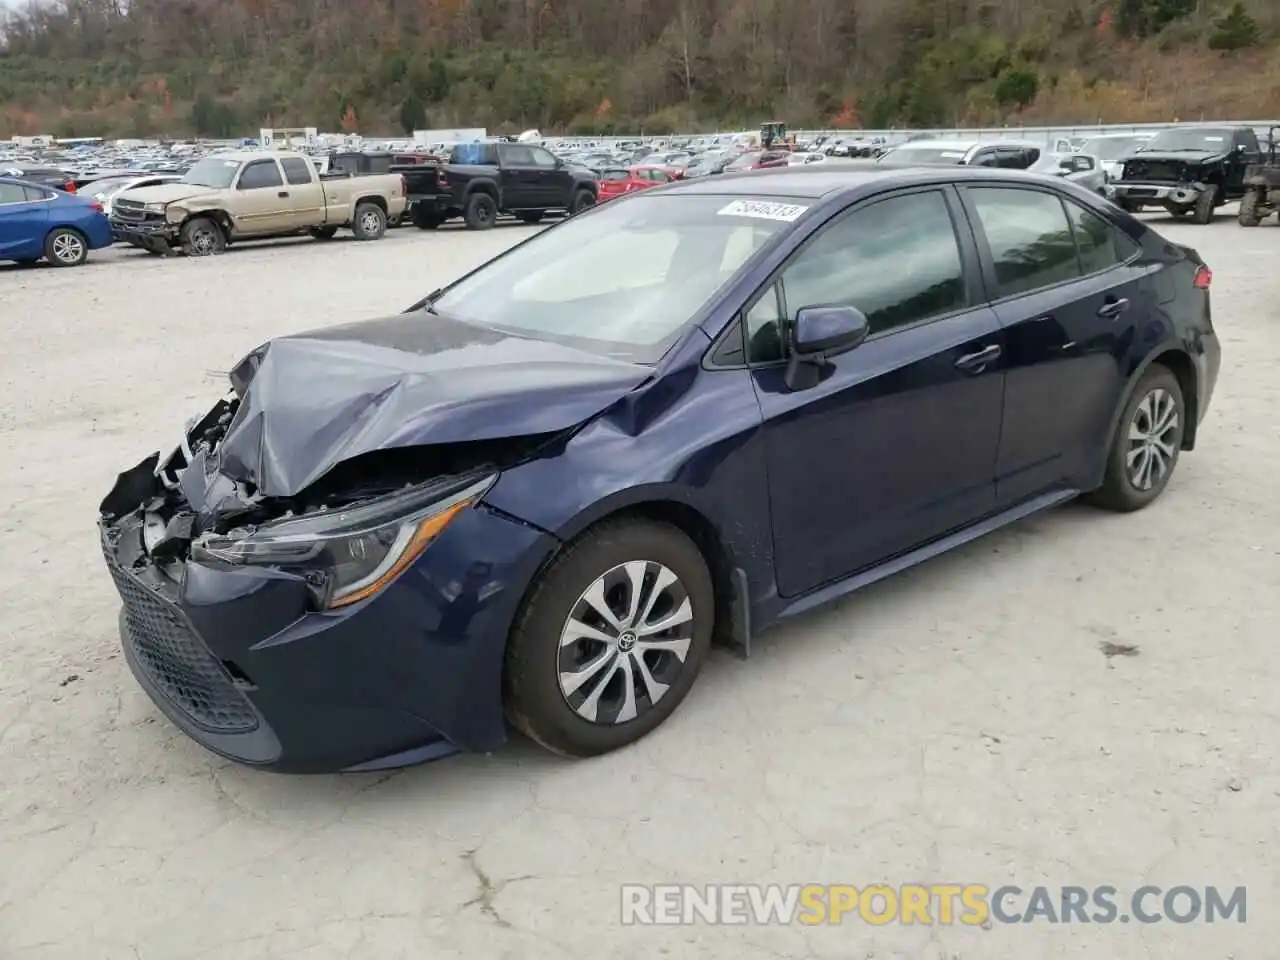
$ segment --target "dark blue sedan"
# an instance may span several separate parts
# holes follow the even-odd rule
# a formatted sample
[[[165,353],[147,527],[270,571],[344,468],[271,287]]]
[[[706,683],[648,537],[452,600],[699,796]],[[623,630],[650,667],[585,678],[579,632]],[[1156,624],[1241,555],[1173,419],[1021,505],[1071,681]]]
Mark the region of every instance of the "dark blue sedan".
[[[376,769],[500,745],[513,727],[560,754],[587,757],[627,745],[662,724],[689,692],[714,640],[748,651],[758,631],[1036,512],[1082,495],[1110,511],[1136,511],[1162,494],[1183,452],[1194,448],[1221,359],[1210,316],[1210,270],[1193,250],[1169,242],[1115,206],[1070,184],[1011,171],[939,168],[824,171],[819,167],[701,179],[626,197],[541,232],[400,315],[269,341],[235,367],[230,394],[187,427],[176,447],[123,473],[100,507],[101,546],[121,597],[123,650],[141,686],[174,722],[209,749],[243,762],[284,770]]]
[[[113,241],[109,222],[100,203],[27,180],[0,178],[0,260],[31,264],[43,259],[53,266],[64,267],[83,265],[90,251],[110,246]]]

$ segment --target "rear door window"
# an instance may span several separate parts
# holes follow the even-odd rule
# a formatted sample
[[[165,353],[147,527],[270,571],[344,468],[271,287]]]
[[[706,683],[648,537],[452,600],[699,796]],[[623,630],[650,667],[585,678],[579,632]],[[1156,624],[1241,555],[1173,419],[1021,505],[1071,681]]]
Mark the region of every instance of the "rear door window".
[[[28,198],[26,194],[25,189],[22,185],[7,183],[0,183],[0,205],[5,205],[26,202]]]
[[[1079,254],[1082,273],[1087,276],[1116,266],[1125,261],[1132,252],[1132,245],[1124,242],[1118,231],[1101,217],[1070,200],[1063,200]]]
[[[1073,233],[1061,200],[1054,194],[1032,189],[996,187],[969,187],[967,191],[990,251],[997,287],[995,294],[998,298],[1018,295],[1080,277],[1080,270]]]
[[[290,158],[282,159],[282,164],[287,182],[292,185],[309,185],[313,180],[309,163],[301,158]]]

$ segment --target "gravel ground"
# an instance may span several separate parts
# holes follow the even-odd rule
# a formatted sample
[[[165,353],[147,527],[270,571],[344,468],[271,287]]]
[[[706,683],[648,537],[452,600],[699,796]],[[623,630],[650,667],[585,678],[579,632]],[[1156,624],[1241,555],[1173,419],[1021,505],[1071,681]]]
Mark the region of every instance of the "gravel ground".
[[[718,654],[672,723],[635,748],[593,762],[559,762],[523,744],[388,775],[288,778],[221,762],[174,731],[135,685],[117,651],[116,599],[95,543],[94,509],[119,470],[171,441],[181,422],[223,390],[225,368],[267,336],[396,310],[526,233],[524,226],[477,233],[397,231],[380,244],[302,242],[236,250],[211,261],[160,260],[112,251],[79,270],[1,268],[0,481],[10,492],[0,509],[0,579],[11,586],[0,617],[0,951],[4,960],[255,960],[261,958],[735,957],[931,960],[1082,957],[1258,958],[1275,955],[1280,733],[1274,649],[1280,615],[1280,438],[1274,420],[1280,377],[1280,227],[1243,231],[1226,214],[1209,228],[1157,221],[1168,237],[1197,246],[1212,265],[1224,367],[1197,453],[1184,458],[1166,496],[1148,511],[1120,518],[1070,506],[985,539],[764,637],[748,663]],[[1144,885],[1249,886],[1247,924],[908,926],[622,926],[620,883],[774,882],[1113,885],[1124,894]],[[1138,646],[1135,656],[1106,656],[1105,644]]]

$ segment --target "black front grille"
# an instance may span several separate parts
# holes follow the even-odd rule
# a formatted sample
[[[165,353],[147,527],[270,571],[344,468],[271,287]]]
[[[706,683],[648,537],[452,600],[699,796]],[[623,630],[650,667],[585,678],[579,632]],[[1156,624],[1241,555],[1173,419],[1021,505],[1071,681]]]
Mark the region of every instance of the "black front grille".
[[[137,663],[159,690],[196,725],[210,732],[223,733],[247,732],[257,727],[256,716],[243,694],[235,687],[222,667],[204,646],[176,607],[151,591],[107,555],[107,563],[124,606],[126,628],[124,641],[128,643]]]
[[[1184,181],[1184,170],[1182,164],[1175,162],[1134,160],[1126,163],[1124,170],[1124,179],[1175,183]]]
[[[118,199],[112,205],[113,211],[117,217],[127,220],[143,220],[145,215],[145,210],[144,206],[141,202],[124,199]]]

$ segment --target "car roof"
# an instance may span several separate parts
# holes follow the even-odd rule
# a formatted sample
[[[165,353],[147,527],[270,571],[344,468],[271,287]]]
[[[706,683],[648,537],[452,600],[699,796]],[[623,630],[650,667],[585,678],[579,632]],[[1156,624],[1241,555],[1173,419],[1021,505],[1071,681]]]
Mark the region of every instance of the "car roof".
[[[899,187],[920,184],[994,180],[1028,180],[1045,184],[1059,184],[1058,178],[1042,177],[1019,170],[958,166],[890,166],[868,162],[856,166],[849,164],[820,164],[728,173],[719,176],[680,181],[659,188],[663,193],[677,192],[683,195],[771,197],[815,200],[867,191],[871,187]]]

